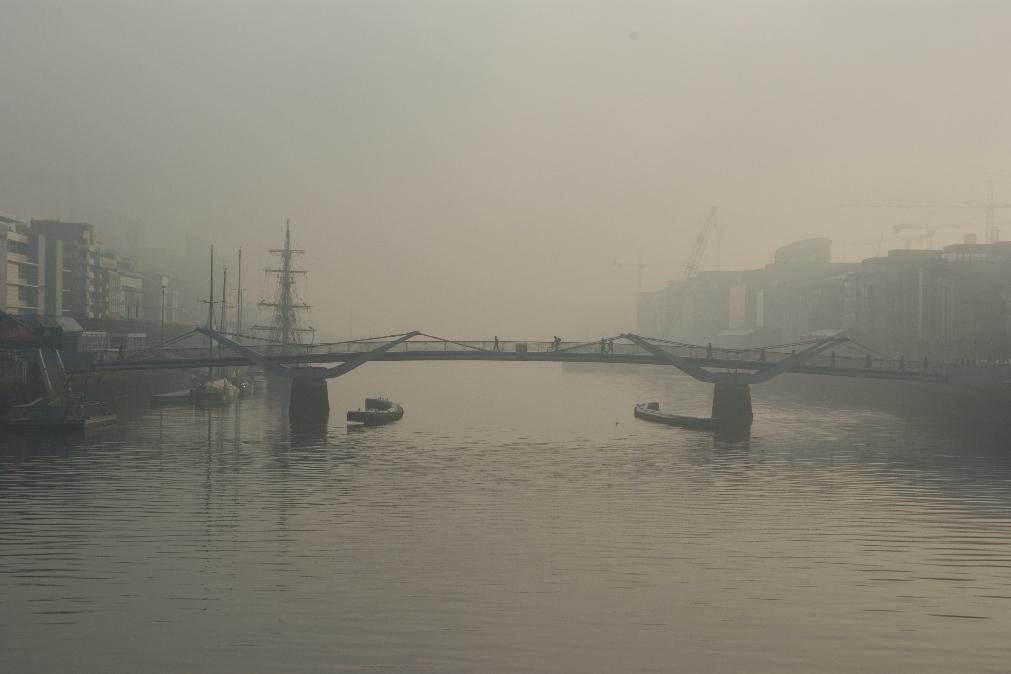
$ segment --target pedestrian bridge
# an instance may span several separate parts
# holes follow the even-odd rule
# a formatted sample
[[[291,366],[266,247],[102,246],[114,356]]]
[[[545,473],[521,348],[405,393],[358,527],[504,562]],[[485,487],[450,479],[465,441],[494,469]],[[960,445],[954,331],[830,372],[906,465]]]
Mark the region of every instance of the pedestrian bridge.
[[[669,365],[700,381],[714,385],[713,416],[724,426],[749,426],[753,418],[750,387],[785,373],[933,383],[944,383],[966,368],[924,359],[916,362],[883,356],[846,337],[834,337],[747,349],[729,349],[626,334],[583,342],[524,340],[489,340],[449,339],[416,332],[346,341],[305,345],[280,344],[242,335],[227,334],[200,328],[160,346],[131,353],[68,354],[66,363],[69,374],[169,369],[196,370],[256,366],[273,376],[291,379],[289,414],[294,422],[317,422],[328,418],[329,404],[325,380],[338,377],[369,362],[469,361]]]
[[[942,382],[948,378],[952,364],[885,357],[843,337],[747,349],[720,348],[627,334],[586,342],[519,340],[454,340],[416,332],[310,345],[279,345],[249,337],[199,330],[164,345],[125,354],[106,352],[66,355],[68,370],[73,373],[174,369],[194,369],[261,365],[260,358],[291,369],[292,378],[305,366],[339,364],[371,354],[367,360],[381,362],[452,361],[540,362],[667,365],[716,371],[745,373],[776,372],[915,381]],[[232,343],[215,340],[211,346],[192,343],[208,340],[208,334],[218,335]]]

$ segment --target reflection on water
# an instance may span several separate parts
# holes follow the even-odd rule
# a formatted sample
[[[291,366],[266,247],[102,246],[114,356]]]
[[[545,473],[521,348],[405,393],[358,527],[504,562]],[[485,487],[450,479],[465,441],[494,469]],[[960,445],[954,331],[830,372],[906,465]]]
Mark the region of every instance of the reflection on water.
[[[5,671],[471,671],[1005,671],[1011,622],[1011,456],[1002,445],[947,431],[929,419],[902,419],[881,405],[827,403],[815,396],[755,388],[756,423],[749,437],[728,439],[636,421],[631,410],[636,399],[658,399],[665,409],[705,415],[710,401],[706,387],[648,369],[562,371],[554,366],[447,363],[369,365],[331,384],[332,419],[326,427],[290,429],[282,402],[261,396],[222,410],[154,409],[130,414],[115,429],[89,438],[6,436],[0,449],[0,651]],[[342,415],[369,394],[384,394],[404,404],[406,417],[397,424],[348,433]]]

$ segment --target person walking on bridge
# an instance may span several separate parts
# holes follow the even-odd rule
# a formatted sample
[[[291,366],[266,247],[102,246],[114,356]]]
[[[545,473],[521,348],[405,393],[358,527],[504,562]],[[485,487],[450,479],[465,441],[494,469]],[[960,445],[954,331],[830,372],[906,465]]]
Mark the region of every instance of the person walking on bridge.
[[[561,339],[561,338],[556,335],[553,339],[553,350],[556,352],[560,351]]]
[[[494,338],[492,351],[495,352],[500,352],[500,343],[499,339],[497,335],[495,335]]]

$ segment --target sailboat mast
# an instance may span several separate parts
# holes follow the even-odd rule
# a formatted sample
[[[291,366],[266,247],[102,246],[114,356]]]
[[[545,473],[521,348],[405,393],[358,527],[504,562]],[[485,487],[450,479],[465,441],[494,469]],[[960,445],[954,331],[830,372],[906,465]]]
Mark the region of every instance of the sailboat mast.
[[[237,283],[236,298],[237,296],[236,311],[236,326],[235,331],[238,336],[242,331],[242,274],[242,250],[241,246],[238,250],[238,260]]]
[[[273,340],[281,345],[296,345],[303,342],[303,333],[312,335],[315,329],[301,325],[299,312],[308,311],[311,307],[300,298],[296,287],[297,277],[307,275],[306,271],[298,268],[295,261],[296,256],[306,251],[292,249],[290,226],[290,221],[286,221],[284,243],[282,248],[270,250],[271,254],[278,255],[280,264],[264,271],[277,277],[276,293],[272,301],[266,300],[259,302],[260,307],[269,308],[272,312],[269,324],[252,326],[253,330],[267,330]]]
[[[226,330],[227,306],[226,300],[227,296],[227,267],[223,267],[223,277],[221,293],[220,311],[220,315],[218,329],[223,332]]]
[[[210,263],[209,286],[208,313],[207,328],[213,330],[214,326],[214,320],[213,306],[215,302],[214,299],[214,249],[211,245],[210,252]]]
[[[292,255],[290,241],[290,220],[286,220],[286,228],[285,241],[282,256],[282,270],[280,276],[281,295],[280,300],[280,329],[282,342],[286,344],[294,342],[292,331],[294,320],[292,305],[293,298],[292,289],[293,280],[291,270],[291,261]]]
[[[208,313],[208,330],[214,330],[214,249],[212,244],[210,251],[210,263],[209,286]],[[213,357],[213,339],[208,335],[208,358]],[[208,380],[212,379],[212,367],[208,366]]]

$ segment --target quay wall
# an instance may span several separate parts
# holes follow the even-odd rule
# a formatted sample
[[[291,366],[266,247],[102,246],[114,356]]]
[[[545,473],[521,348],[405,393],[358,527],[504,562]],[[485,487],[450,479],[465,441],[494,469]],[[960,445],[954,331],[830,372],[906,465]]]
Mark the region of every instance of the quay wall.
[[[161,371],[132,371],[83,374],[73,375],[72,382],[73,392],[84,395],[86,400],[104,402],[115,408],[147,406],[151,395],[185,389],[191,386],[191,376],[188,372],[180,370],[163,370]]]

